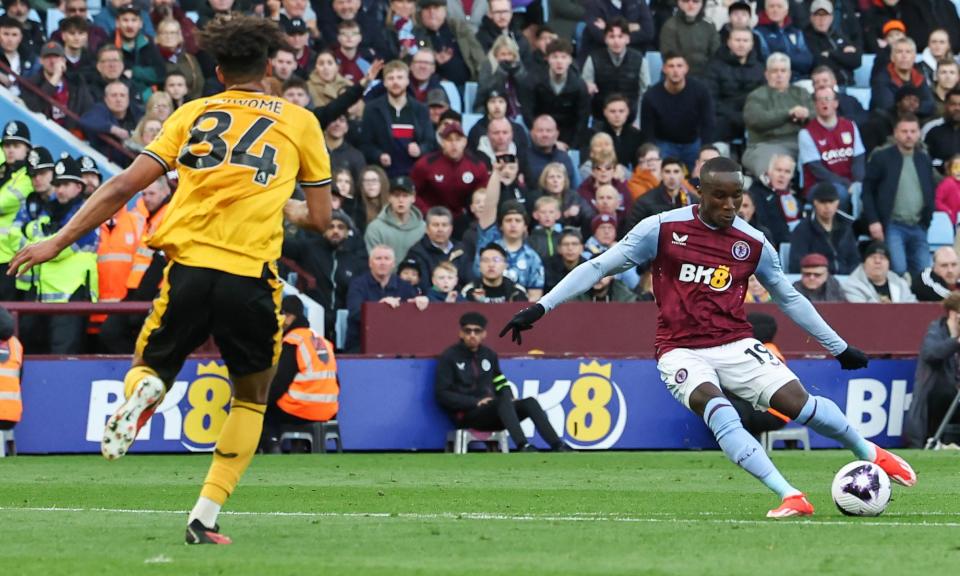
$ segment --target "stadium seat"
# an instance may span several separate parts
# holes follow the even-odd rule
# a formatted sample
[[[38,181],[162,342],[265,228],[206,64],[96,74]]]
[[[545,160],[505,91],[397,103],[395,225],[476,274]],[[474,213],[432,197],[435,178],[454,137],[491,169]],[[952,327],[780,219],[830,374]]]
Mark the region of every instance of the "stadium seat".
[[[16,455],[16,446],[15,442],[14,431],[12,430],[0,430],[0,458],[6,457],[7,455],[14,456]]]
[[[802,443],[804,451],[811,451],[808,428],[801,426],[789,426],[780,430],[770,431],[761,434],[761,444],[768,454],[773,450],[775,441],[797,441]]]
[[[338,421],[336,420],[331,420],[326,422],[317,422],[311,425],[288,428],[281,436],[281,445],[284,441],[291,440],[302,440],[307,442],[310,447],[310,453],[327,453],[327,443],[332,440],[335,444],[337,453],[342,453],[343,450]]]
[[[581,166],[580,157],[580,151],[576,149],[571,149],[567,151],[573,165],[578,172]]]
[[[854,71],[854,86],[861,88],[870,88],[870,78],[876,55],[863,53],[861,60],[861,66]]]
[[[446,451],[456,454],[467,454],[470,442],[497,442],[500,452],[505,453],[509,453],[508,435],[505,430],[491,432],[472,429],[458,429],[447,432]]]
[[[784,242],[780,244],[778,253],[781,263],[781,267],[784,273],[789,273],[790,247],[790,243]]]
[[[933,213],[932,220],[927,232],[927,239],[928,243],[932,249],[942,246],[952,246],[954,243],[954,227],[947,212],[937,211]]]
[[[871,95],[871,88],[849,87],[846,90],[847,95],[854,97],[858,100],[865,110],[869,110]]]
[[[446,80],[442,80],[440,83],[440,87],[444,90],[450,103],[450,108],[456,112],[462,114],[463,112],[461,96],[455,84]]]
[[[478,88],[478,84],[475,82],[466,82],[464,86],[463,101],[463,113],[473,113]]]
[[[659,82],[661,78],[662,68],[663,63],[662,60],[662,55],[656,51],[648,51],[645,58],[648,65],[651,85]]]
[[[465,133],[469,135],[470,131],[483,116],[480,114],[470,113],[466,113],[462,115],[462,127]]]

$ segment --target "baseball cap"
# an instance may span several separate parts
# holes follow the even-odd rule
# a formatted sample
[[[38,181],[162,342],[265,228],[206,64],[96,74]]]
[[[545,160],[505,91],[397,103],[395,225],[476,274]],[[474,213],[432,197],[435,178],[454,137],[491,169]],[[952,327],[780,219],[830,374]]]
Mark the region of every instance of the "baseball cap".
[[[882,36],[886,36],[890,31],[895,30],[899,30],[905,34],[906,32],[906,25],[900,20],[895,19],[887,21],[883,26],[882,29]]]
[[[497,89],[494,89],[487,93],[484,102],[484,104],[490,100],[495,98],[499,98],[506,99],[506,97],[503,92]]]
[[[459,318],[459,326],[464,327],[470,325],[475,325],[485,329],[487,324],[487,320],[485,316],[478,312],[466,312]]]
[[[829,0],[814,0],[810,7],[810,14],[814,14],[818,11],[823,10],[829,14],[833,14],[834,10],[833,3]]]
[[[823,255],[819,253],[809,253],[800,260],[800,265],[801,269],[805,268],[822,267],[829,267],[829,260]]]
[[[46,147],[38,146],[31,149],[27,157],[27,170],[30,175],[36,175],[40,170],[54,169],[54,161],[51,153]]]
[[[527,221],[528,214],[523,204],[515,200],[507,200],[499,207],[498,220],[497,219],[498,225],[502,223],[505,217],[512,214],[518,214],[522,216],[525,222]]]
[[[133,14],[140,15],[140,11],[134,4],[130,3],[116,8],[116,12],[117,16],[129,13]]]
[[[62,57],[66,55],[65,54],[63,46],[59,43],[55,41],[50,41],[43,45],[42,49],[40,54],[41,58],[49,56],[58,56]]]
[[[438,88],[433,88],[428,91],[426,97],[426,102],[427,106],[449,106],[450,102],[443,88],[436,87]]]
[[[304,34],[308,32],[308,28],[306,22],[301,18],[287,18],[283,20],[283,28],[285,33],[289,35]]]
[[[885,243],[879,240],[873,240],[865,247],[863,254],[863,259],[864,261],[869,257],[875,254],[881,254],[889,259],[890,255],[889,251]]]
[[[465,134],[460,123],[458,122],[450,122],[444,126],[440,133],[440,137],[445,139],[446,138],[453,134],[458,134],[461,136],[465,136]]]
[[[411,179],[406,176],[398,176],[390,181],[390,192],[392,193],[396,191],[403,191],[408,193],[415,194],[415,187]]]
[[[591,231],[595,234],[600,225],[606,224],[610,224],[616,228],[617,226],[617,219],[615,215],[605,213],[601,213],[594,216],[591,220]]]
[[[289,314],[300,317],[304,315],[304,308],[302,300],[297,295],[288,295],[282,299],[281,308],[281,313]]]
[[[481,255],[485,252],[489,250],[493,250],[498,252],[506,260],[509,256],[505,248],[499,244],[495,242],[490,242],[481,249],[479,253]]]
[[[54,185],[65,182],[76,182],[84,185],[82,177],[79,163],[69,155],[65,155],[54,165],[54,176],[53,183]]]
[[[407,258],[400,262],[396,269],[398,273],[405,269],[411,269],[416,270],[418,273],[420,269],[416,260],[412,258]]]
[[[813,187],[810,194],[810,199],[813,201],[819,201],[828,202],[838,200],[839,196],[837,189],[833,184],[826,182],[821,182]]]
[[[9,121],[4,127],[2,139],[0,142],[4,143],[8,142],[17,141],[26,143],[27,145],[31,145],[30,132],[26,124],[20,121]]]

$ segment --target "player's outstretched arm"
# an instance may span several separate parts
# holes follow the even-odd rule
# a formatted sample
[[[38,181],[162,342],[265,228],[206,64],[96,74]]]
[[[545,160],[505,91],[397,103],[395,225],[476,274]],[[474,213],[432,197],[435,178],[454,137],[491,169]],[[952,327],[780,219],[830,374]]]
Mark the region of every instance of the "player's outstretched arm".
[[[302,186],[306,201],[289,200],[284,207],[284,217],[299,228],[312,230],[323,233],[331,222],[332,207],[331,190],[330,184],[320,186]]]
[[[8,275],[16,275],[23,274],[34,266],[53,259],[63,250],[110,218],[136,194],[164,175],[165,169],[154,159],[142,154],[137,156],[129,167],[103,184],[84,204],[62,229],[50,238],[36,244],[29,245],[18,252],[9,264]]]
[[[861,350],[847,344],[825,321],[809,300],[799,293],[784,275],[776,252],[769,242],[765,242],[762,254],[756,272],[757,278],[767,289],[780,309],[799,326],[812,336],[840,362],[842,369],[853,370],[866,367],[869,359]]]

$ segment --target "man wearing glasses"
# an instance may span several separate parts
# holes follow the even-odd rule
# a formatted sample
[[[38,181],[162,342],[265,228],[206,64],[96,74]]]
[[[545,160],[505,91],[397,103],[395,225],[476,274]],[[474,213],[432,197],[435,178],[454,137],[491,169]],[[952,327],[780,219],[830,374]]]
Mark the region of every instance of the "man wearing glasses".
[[[801,278],[793,283],[796,290],[812,302],[847,302],[840,282],[829,273],[829,261],[825,255],[817,253],[809,253],[800,260]]]
[[[460,317],[459,342],[445,350],[438,358],[435,381],[435,395],[438,402],[449,415],[458,428],[470,428],[486,431],[508,430],[518,452],[537,452],[536,448],[529,442],[520,425],[521,420],[528,418],[532,420],[538,433],[553,451],[569,451],[554,429],[536,398],[515,399],[509,380],[501,373],[497,353],[482,344],[486,337],[487,318],[478,312],[467,312]]]

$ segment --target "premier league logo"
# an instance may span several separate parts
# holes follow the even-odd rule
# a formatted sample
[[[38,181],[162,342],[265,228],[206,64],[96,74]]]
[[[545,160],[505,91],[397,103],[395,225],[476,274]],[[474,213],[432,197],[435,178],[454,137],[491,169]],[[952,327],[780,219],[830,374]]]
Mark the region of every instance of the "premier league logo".
[[[688,376],[688,371],[684,368],[682,368],[676,372],[675,376],[675,380],[678,385],[683,384],[686,380]]]
[[[735,259],[739,261],[743,261],[747,259],[750,255],[751,250],[749,244],[746,242],[741,240],[734,243],[731,250],[732,255]]]

